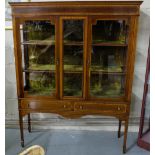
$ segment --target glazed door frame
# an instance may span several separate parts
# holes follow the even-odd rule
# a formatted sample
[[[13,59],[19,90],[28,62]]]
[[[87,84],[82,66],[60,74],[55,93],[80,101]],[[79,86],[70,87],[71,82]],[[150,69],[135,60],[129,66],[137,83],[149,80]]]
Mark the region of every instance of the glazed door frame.
[[[88,23],[87,21],[87,17],[83,16],[60,16],[59,19],[60,23],[59,28],[60,46],[60,75],[59,80],[60,78],[60,99],[75,99],[82,100],[86,99],[86,90],[87,92],[86,83],[86,70],[87,54],[87,26],[88,28],[87,23]],[[64,50],[63,45],[64,47],[63,40],[63,21],[66,20],[83,20],[83,26],[84,24],[83,29],[83,70],[82,87],[82,95],[81,97],[75,96],[64,96],[63,93],[64,89],[63,85],[64,79],[64,74],[63,76],[64,72],[63,57],[63,52],[64,54],[63,48]]]
[[[127,83],[132,84],[127,80],[130,79],[132,75],[130,75],[130,66],[129,68],[130,61],[131,59],[129,57],[131,53],[130,53],[131,51],[129,49],[130,43],[132,42],[130,37],[131,33],[131,17],[127,16],[108,16],[102,15],[104,16],[89,16],[88,19],[88,34],[91,34],[89,35],[88,46],[88,51],[87,56],[88,60],[87,64],[87,84],[88,82],[87,89],[87,96],[89,100],[95,100],[112,101],[130,101],[127,99],[128,93],[128,91],[129,87]],[[100,97],[98,98],[90,95],[90,75],[91,57],[92,39],[92,26],[96,24],[98,20],[125,20],[125,22],[127,22],[129,27],[128,30],[128,40],[126,54],[126,68],[125,83],[124,96],[120,97],[112,98],[114,97],[110,97],[104,98],[106,97]]]
[[[13,17],[13,27],[14,29],[13,34],[15,39],[14,40],[14,47],[16,63],[17,90],[18,98],[23,98],[24,96],[23,75],[22,68],[22,60],[20,40],[20,25],[24,23],[24,21],[29,20],[54,20],[55,26],[55,41],[56,39],[55,47],[55,51],[56,73],[56,99],[78,99],[85,100],[83,99],[89,100],[118,101],[126,101],[130,102],[132,83],[133,73],[134,69],[135,49],[136,51],[135,43],[136,45],[136,36],[138,17],[136,16],[103,16],[92,16],[94,15],[86,16],[57,16],[51,15],[53,16],[37,16],[31,17],[31,19],[28,17],[23,17],[21,18],[17,17]],[[91,98],[89,95],[89,83],[90,59],[91,43],[92,39],[90,34],[92,34],[92,25],[94,21],[94,19],[97,20],[124,20],[128,20],[129,24],[128,43],[127,57],[127,61],[125,89],[125,96],[122,98],[114,98],[116,99],[108,98]],[[62,94],[63,86],[63,72],[62,67],[63,69],[62,60],[62,45],[63,47],[62,40],[62,23],[63,19],[83,19],[84,21],[84,53],[83,57],[84,61],[83,68],[84,66],[83,92],[83,96],[82,98],[70,97],[63,97],[63,92]],[[43,98],[54,98],[51,96],[33,96],[32,97],[38,99]],[[25,96],[26,97],[31,97],[31,96]]]
[[[28,98],[39,99],[59,99],[59,62],[58,64],[59,53],[58,46],[59,48],[58,41],[58,22],[58,18],[55,16],[36,16],[29,18],[30,17],[18,18],[13,18],[13,24],[15,24],[14,29],[15,27],[14,33],[16,40],[14,41],[17,49],[15,49],[15,57],[18,68],[16,69],[17,79],[17,86],[19,82],[20,84],[20,86],[18,94],[19,98],[24,98],[24,97]],[[55,56],[54,61],[55,59],[55,96],[50,95],[48,96],[40,95],[42,96],[36,95],[30,95],[25,93],[24,90],[24,79],[23,74],[22,57],[22,50],[21,37],[22,37],[20,33],[21,29],[20,25],[24,24],[27,21],[51,21],[52,25],[53,23],[55,27],[55,50],[54,52]],[[52,35],[52,32],[51,33]]]

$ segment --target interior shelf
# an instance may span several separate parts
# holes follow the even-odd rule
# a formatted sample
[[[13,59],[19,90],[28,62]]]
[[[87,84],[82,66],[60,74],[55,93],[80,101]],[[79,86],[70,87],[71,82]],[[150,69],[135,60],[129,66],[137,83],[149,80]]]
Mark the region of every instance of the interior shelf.
[[[107,74],[117,74],[124,75],[127,73],[122,70],[122,67],[112,67],[106,68],[108,67],[102,68],[99,66],[92,66],[90,69],[91,73],[94,74],[100,74],[98,73]],[[23,72],[41,72],[39,73],[46,72],[55,72],[55,65],[34,65],[32,66],[27,69],[23,69]],[[82,73],[83,71],[83,67],[82,67],[79,65],[64,65],[64,73]]]
[[[95,46],[111,46],[124,47],[128,46],[128,44],[124,43],[119,43],[115,42],[111,43],[113,42],[95,42],[97,43],[93,42],[92,45]]]
[[[64,40],[63,44],[65,45],[74,46],[83,46],[85,44],[81,41],[72,41]]]
[[[53,40],[28,40],[30,41],[26,41],[22,42],[22,45],[55,45],[55,41]],[[95,46],[112,46],[125,47],[129,45],[125,43],[106,42],[93,42],[92,45]],[[85,44],[82,42],[68,41],[64,41],[64,45],[69,46],[82,46]]]
[[[53,40],[28,40],[30,41],[25,41],[20,44],[24,45],[54,45],[55,43],[55,41]],[[129,45],[125,43],[106,42],[93,42],[92,45],[95,46],[121,46],[125,47]],[[83,42],[69,41],[64,41],[64,45],[77,46],[81,46],[85,44]]]
[[[55,41],[53,40],[28,40],[30,41],[25,41],[20,44],[24,45],[54,45],[55,43]]]
[[[24,45],[55,45],[55,40],[28,40],[30,41],[25,41],[20,44]],[[63,44],[65,45],[72,46],[82,46],[85,44],[82,42],[74,41],[70,41],[64,40]]]

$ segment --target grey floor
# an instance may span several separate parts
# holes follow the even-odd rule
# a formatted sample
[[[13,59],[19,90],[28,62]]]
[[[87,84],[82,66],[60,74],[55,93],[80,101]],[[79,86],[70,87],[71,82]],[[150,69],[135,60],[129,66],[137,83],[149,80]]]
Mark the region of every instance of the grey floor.
[[[117,133],[115,132],[99,131],[86,131],[66,130],[46,130],[42,131],[34,131],[31,133],[27,133],[29,132],[25,131],[25,148],[26,148],[32,145],[39,145],[43,146],[46,152],[46,155],[122,155],[122,147],[123,137],[122,135],[120,139],[117,138]],[[19,136],[20,138],[19,130],[15,129],[6,129],[6,155],[16,155],[24,149],[20,147],[20,141]],[[140,148],[136,145],[137,133],[128,133],[128,142],[127,140],[128,151],[125,155],[149,155],[149,152],[144,150]]]

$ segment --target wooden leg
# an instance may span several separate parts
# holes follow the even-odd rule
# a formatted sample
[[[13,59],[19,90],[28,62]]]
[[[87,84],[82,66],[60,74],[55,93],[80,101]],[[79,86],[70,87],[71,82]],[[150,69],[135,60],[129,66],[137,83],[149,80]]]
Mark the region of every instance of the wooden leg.
[[[121,134],[121,126],[122,122],[123,121],[119,120],[119,124],[118,131],[118,138],[120,138]]]
[[[125,121],[125,127],[124,132],[124,136],[123,149],[123,153],[126,153],[126,143],[127,139],[128,125],[128,117]]]
[[[19,120],[20,130],[21,142],[21,146],[24,147],[24,138],[23,125],[23,118],[20,110],[19,113]]]
[[[31,123],[30,112],[28,115],[28,131],[31,132]]]

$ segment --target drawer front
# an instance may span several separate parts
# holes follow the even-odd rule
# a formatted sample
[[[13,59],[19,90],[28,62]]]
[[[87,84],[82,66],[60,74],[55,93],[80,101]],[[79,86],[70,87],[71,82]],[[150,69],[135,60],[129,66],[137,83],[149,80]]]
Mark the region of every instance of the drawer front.
[[[127,109],[126,111],[127,108],[126,105],[118,104],[112,104],[96,103],[81,103],[75,102],[75,111],[82,111],[80,112],[84,111],[97,112],[101,111],[99,112],[114,113],[126,113]]]
[[[32,101],[28,100],[25,100],[21,101],[20,107],[21,109],[25,109],[40,110],[54,110],[61,111],[68,110],[72,110],[74,106],[73,105],[71,102],[53,101],[49,101],[43,100],[45,101],[30,100]]]

